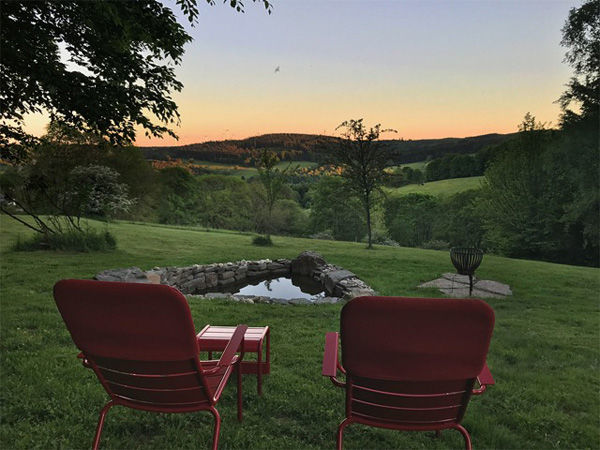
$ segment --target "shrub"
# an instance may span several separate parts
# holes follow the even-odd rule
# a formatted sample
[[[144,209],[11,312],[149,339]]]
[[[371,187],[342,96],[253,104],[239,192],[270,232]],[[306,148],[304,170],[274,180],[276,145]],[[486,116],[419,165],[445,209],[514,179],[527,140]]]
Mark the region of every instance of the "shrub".
[[[421,248],[426,249],[442,250],[446,250],[449,249],[450,245],[448,242],[441,240],[437,239],[433,239],[427,242],[426,242],[421,245]]]
[[[85,252],[100,251],[107,251],[116,249],[116,241],[114,237],[110,232],[106,231],[99,232],[91,229],[81,231],[69,231],[61,233],[55,233],[46,235],[38,234],[29,239],[24,241],[18,240],[14,246],[14,250],[19,251],[53,250]]]
[[[272,246],[273,244],[270,236],[257,236],[253,238],[252,243],[253,245],[262,246]]]
[[[310,235],[310,238],[314,239],[329,240],[335,240],[334,236],[330,230],[324,230]]]

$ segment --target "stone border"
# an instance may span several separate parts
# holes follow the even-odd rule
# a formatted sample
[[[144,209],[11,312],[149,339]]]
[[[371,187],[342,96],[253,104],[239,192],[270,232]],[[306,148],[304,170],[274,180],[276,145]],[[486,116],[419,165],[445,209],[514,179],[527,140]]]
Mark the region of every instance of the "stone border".
[[[302,252],[295,260],[284,259],[229,262],[183,267],[157,267],[145,272],[137,267],[107,270],[99,273],[93,278],[97,280],[163,284],[175,287],[184,294],[200,299],[208,299],[219,298],[248,303],[292,304],[290,305],[336,303],[341,300],[345,301],[358,296],[376,294],[373,290],[353,273],[340,267],[329,264],[317,252]],[[211,292],[211,288],[216,290],[247,280],[262,280],[286,275],[301,275],[308,276],[321,283],[328,295],[313,302],[305,298],[285,299],[257,296],[239,296],[218,292]]]

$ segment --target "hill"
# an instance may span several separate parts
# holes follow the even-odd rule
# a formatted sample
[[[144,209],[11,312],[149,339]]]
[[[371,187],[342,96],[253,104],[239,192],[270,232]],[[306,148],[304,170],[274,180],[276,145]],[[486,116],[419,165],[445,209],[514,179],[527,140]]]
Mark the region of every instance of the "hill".
[[[21,235],[30,234],[23,226],[0,214],[0,233],[2,361],[0,444],[1,448],[86,448],[90,444],[100,408],[108,399],[92,373],[77,360],[77,351],[52,300],[52,285],[61,278],[89,278],[103,269],[125,267],[181,266],[216,262],[297,256],[304,249],[320,251],[327,261],[353,271],[383,295],[442,296],[438,291],[422,291],[414,286],[452,270],[448,252],[379,246],[368,252],[363,244],[278,237],[273,236],[274,248],[252,246],[250,236],[237,233],[119,223],[110,226],[120,246],[115,252],[90,254],[66,252],[13,252],[9,246]],[[463,424],[472,433],[474,448],[562,448],[598,448],[598,388],[599,382],[598,269],[503,258],[486,254],[477,276],[509,283],[515,293],[511,298],[487,300],[496,312],[496,324],[487,362],[498,384],[471,401]],[[244,376],[244,422],[235,421],[235,383],[228,384],[218,408],[223,417],[221,444],[223,448],[334,448],[336,427],[343,416],[343,393],[320,375],[325,331],[338,331],[340,305],[288,306],[189,300],[197,330],[206,324],[272,326],[272,373],[264,378],[264,396],[258,397],[253,376]],[[208,448],[211,437],[212,418],[206,413],[171,415],[142,413],[116,408],[108,414],[103,440],[105,448]],[[458,432],[449,430],[433,441],[430,434],[350,427],[346,439],[352,448],[419,448],[456,449],[464,445]]]
[[[252,151],[256,149],[271,149],[278,152],[282,160],[301,161],[321,161],[325,152],[333,146],[338,144],[339,138],[330,136],[288,133],[269,134],[238,140],[213,141],[179,146],[169,146],[139,147],[147,159],[157,160],[178,159],[190,160],[189,159],[250,166]],[[463,138],[428,139],[422,140],[382,140],[390,154],[390,165],[403,164],[441,157],[446,154],[455,153],[470,154],[488,146],[498,145],[514,137],[514,134],[492,134]]]

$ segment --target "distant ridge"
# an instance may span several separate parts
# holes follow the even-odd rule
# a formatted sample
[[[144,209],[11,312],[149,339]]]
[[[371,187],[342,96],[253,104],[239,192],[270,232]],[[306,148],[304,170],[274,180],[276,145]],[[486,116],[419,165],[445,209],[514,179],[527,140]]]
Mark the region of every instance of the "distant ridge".
[[[267,148],[278,152],[282,160],[289,160],[320,161],[327,150],[339,142],[339,138],[331,136],[293,133],[277,133],[257,136],[239,140],[208,141],[208,142],[176,146],[139,146],[145,158],[155,160],[180,159],[191,159],[243,165],[249,165],[251,156],[253,150]],[[497,145],[515,137],[517,133],[505,134],[492,133],[473,137],[411,140],[381,140],[388,148],[390,155],[390,162],[397,164],[415,162],[438,157],[451,153],[474,153],[485,147]]]

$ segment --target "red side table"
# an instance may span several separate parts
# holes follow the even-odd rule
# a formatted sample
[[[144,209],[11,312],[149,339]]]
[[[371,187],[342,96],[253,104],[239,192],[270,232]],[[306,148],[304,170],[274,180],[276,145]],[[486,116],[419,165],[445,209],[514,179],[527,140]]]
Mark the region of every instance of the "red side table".
[[[270,330],[268,326],[264,327],[249,327],[244,336],[244,349],[245,353],[257,353],[257,357],[256,361],[244,359],[241,364],[241,370],[243,374],[257,374],[257,390],[259,395],[262,395],[262,374],[270,374]],[[212,355],[213,351],[223,351],[234,333],[235,327],[229,326],[215,326],[207,325],[197,335],[200,351],[208,351],[208,358],[212,360]],[[265,361],[263,361],[263,343],[266,337],[266,350]]]

